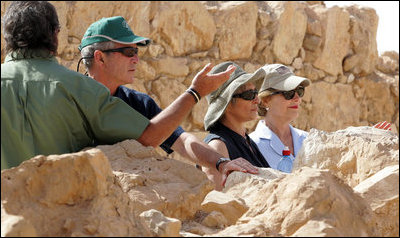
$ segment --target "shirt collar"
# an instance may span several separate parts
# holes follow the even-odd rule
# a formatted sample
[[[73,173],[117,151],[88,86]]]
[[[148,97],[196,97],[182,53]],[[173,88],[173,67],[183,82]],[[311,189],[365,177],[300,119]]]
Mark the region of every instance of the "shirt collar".
[[[50,51],[43,49],[19,49],[21,50],[13,51],[11,52],[6,55],[5,62],[20,60],[27,59],[44,59],[53,61],[57,62],[57,61],[54,55],[50,53]]]
[[[270,140],[273,132],[265,125],[265,121],[264,120],[260,120],[257,125],[255,130],[260,138],[268,139]]]

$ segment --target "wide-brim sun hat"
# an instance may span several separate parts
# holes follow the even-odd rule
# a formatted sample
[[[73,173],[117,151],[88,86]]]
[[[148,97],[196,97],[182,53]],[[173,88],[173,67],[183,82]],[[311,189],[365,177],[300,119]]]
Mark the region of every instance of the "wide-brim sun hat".
[[[264,95],[268,94],[268,89],[272,89],[280,91],[290,91],[296,89],[300,85],[306,87],[310,85],[311,81],[306,78],[297,76],[292,72],[290,68],[284,65],[280,64],[268,64],[261,67],[265,72],[265,79],[259,91],[259,95]]]
[[[148,38],[144,37],[135,35],[125,20],[122,16],[113,16],[115,17],[103,18],[91,24],[85,33],[78,48],[81,51],[85,47],[92,44],[100,42],[111,41],[118,43],[125,44],[136,44],[139,46],[146,46],[152,41]]]
[[[233,95],[238,88],[243,85],[249,82],[253,82],[255,85],[257,90],[259,89],[263,81],[265,74],[264,70],[261,68],[257,70],[253,73],[248,73],[235,63],[231,62],[223,62],[213,67],[209,74],[214,74],[219,73],[224,71],[231,65],[237,66],[235,70],[231,75],[229,79],[216,90],[206,96],[207,101],[209,105],[206,114],[204,118],[204,124],[205,130],[208,130],[213,124],[219,120],[225,111],[227,106],[231,100]]]

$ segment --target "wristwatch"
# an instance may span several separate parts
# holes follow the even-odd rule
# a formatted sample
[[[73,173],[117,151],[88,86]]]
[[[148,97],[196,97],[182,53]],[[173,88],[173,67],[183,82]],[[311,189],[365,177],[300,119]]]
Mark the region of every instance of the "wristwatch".
[[[218,172],[219,170],[219,165],[224,162],[231,161],[229,158],[226,158],[222,157],[221,159],[220,157],[216,163],[216,168]]]

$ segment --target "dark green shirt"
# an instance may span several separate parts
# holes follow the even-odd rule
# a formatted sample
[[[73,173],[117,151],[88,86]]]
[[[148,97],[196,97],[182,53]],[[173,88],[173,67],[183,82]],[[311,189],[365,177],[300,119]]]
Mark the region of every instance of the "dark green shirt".
[[[54,57],[49,57],[48,52],[35,50],[25,52],[29,57],[23,57],[21,53],[12,52],[6,56],[5,63],[1,65],[1,170],[19,165],[23,161],[40,154],[46,155],[76,152],[86,147],[98,144],[112,144],[127,139],[135,139],[139,138],[150,121],[117,97],[111,97],[109,90],[103,85],[91,78],[70,70],[60,65]]]

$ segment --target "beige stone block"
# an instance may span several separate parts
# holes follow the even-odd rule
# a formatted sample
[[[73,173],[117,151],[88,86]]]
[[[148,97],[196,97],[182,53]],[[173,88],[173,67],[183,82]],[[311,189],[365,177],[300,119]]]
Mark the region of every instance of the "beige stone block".
[[[386,167],[354,187],[354,191],[360,194],[370,205],[376,216],[374,220],[376,224],[376,228],[379,236],[389,237],[390,236],[397,236],[399,233],[399,186],[393,186],[393,184],[399,184],[399,164]]]
[[[37,237],[38,235],[35,229],[29,221],[23,218],[25,217],[22,216],[16,216],[11,214],[7,214],[4,210],[2,205],[1,216],[1,237]]]
[[[216,18],[216,26],[220,29],[218,33],[220,37],[218,43],[220,58],[224,60],[231,60],[247,58],[251,56],[253,48],[256,43],[256,25],[258,13],[257,3],[253,2],[238,2],[234,4],[228,3],[221,7],[221,10]]]
[[[376,37],[377,30],[378,24],[378,16],[375,10],[371,8],[354,5],[346,8],[350,15],[350,40],[352,48],[354,52],[357,56],[359,60],[355,66],[354,72],[358,72],[363,75],[369,74],[373,72],[376,66],[378,59],[378,55]]]
[[[216,32],[216,27],[213,18],[207,11],[204,5],[200,2],[193,1],[183,2],[163,1],[158,4],[154,12],[157,12],[152,21],[152,26],[154,27],[155,31],[152,37],[165,48],[167,54],[171,56],[181,56],[192,53],[208,50],[212,46]]]
[[[160,45],[156,44],[153,43],[148,46],[148,50],[151,57],[155,58],[157,57],[164,52],[164,48]]]
[[[124,85],[125,86],[129,88],[133,89],[140,92],[148,94],[148,91],[146,87],[145,88],[145,84],[144,80],[137,78],[135,78],[133,83]]]
[[[161,212],[154,209],[149,210],[141,213],[139,216],[143,224],[145,224],[154,236],[161,237],[175,237],[179,236],[179,234],[181,226],[181,221],[177,219],[164,216]]]
[[[215,227],[222,228],[226,227],[229,224],[228,221],[223,214],[217,211],[211,211],[211,213],[206,216],[202,221],[202,224],[208,227]]]
[[[344,60],[343,70],[347,72],[348,71],[352,70],[359,62],[360,58],[359,59],[359,55],[353,55],[346,57]]]
[[[202,98],[193,108],[191,113],[192,117],[192,119],[191,123],[198,127],[203,128],[204,128],[204,117],[206,113],[208,108],[208,104],[205,98],[204,99]]]
[[[346,84],[332,84],[324,81],[312,83],[307,89],[311,88],[311,100],[313,105],[312,109],[309,113],[309,123],[311,126],[320,130],[332,131],[345,128],[354,125],[358,125],[362,110],[357,99],[356,99],[351,86]],[[322,103],[315,103],[317,102],[324,102]]]
[[[302,59],[298,57],[299,58],[295,58],[292,64],[292,65],[295,69],[299,69],[303,68],[303,63]]]
[[[366,116],[366,120],[370,122],[371,124],[375,124],[381,121],[391,121],[391,118],[398,114],[398,109],[396,111],[396,107],[398,108],[398,98],[391,96],[391,90],[385,81],[374,76],[358,78],[355,82],[359,87],[361,91],[362,95],[362,100],[358,107],[361,111],[365,111]]]
[[[305,8],[305,12],[307,15],[307,26],[306,33],[311,35],[322,36],[322,29],[320,17],[318,15],[314,10],[313,8],[307,7]]]
[[[189,68],[187,65],[188,59],[183,57],[178,58],[174,57],[167,56],[165,57],[161,57],[161,58],[148,61],[149,64],[156,70],[156,74],[158,75],[162,75],[174,77],[183,77],[189,74]]]
[[[238,218],[242,216],[248,209],[248,208],[244,201],[240,199],[236,199],[227,194],[213,190],[209,193],[207,195],[204,199],[201,205],[201,209],[206,212],[217,211],[224,215],[227,220],[229,225],[235,224]]]
[[[160,79],[152,81],[151,86],[152,84],[152,91],[160,101],[160,105],[159,106],[164,109],[169,105],[179,96],[187,89],[187,87],[183,85],[183,84],[165,77],[161,77]]]
[[[155,79],[157,74],[155,68],[146,61],[144,60],[139,60],[139,62],[136,66],[135,77],[139,78],[145,81],[150,81]]]
[[[305,39],[304,37],[303,47],[308,50],[310,51],[314,51],[320,47],[322,41],[320,36],[306,34]]]
[[[391,58],[387,56],[380,56],[378,60],[377,69],[384,73],[389,74],[394,74],[399,71],[399,64],[397,60],[397,62]]]
[[[271,17],[269,13],[265,12],[259,11],[258,17],[262,27],[266,27],[270,22],[271,21]]]
[[[307,24],[307,16],[304,10],[304,5],[298,2],[293,2],[289,1],[285,2],[283,11],[279,17],[278,29],[274,37],[273,44],[273,52],[277,59],[284,64],[291,64],[293,60],[297,55],[302,45],[306,30]]]
[[[346,56],[349,46],[350,40],[350,36],[348,32],[350,27],[349,22],[349,13],[343,10],[336,6],[334,6],[323,13],[322,17],[323,31],[323,47],[322,52],[313,64],[316,67],[323,70],[328,73],[335,76],[339,74],[343,74],[342,65],[343,58]]]

